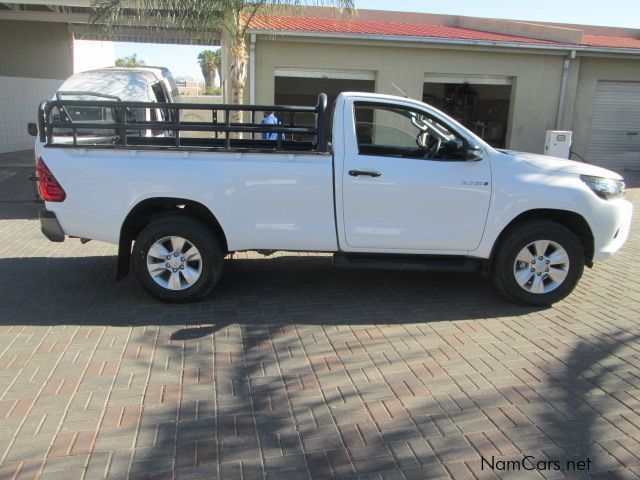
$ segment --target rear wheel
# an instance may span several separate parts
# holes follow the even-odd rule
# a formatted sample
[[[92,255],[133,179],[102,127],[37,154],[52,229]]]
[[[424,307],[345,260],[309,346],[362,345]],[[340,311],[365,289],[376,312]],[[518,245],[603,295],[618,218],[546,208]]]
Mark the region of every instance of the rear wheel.
[[[546,221],[534,221],[518,226],[510,231],[498,247],[494,264],[493,279],[499,290],[508,298],[516,302],[531,305],[550,305],[569,295],[582,275],[584,267],[584,253],[581,243],[573,233],[558,223]]]
[[[202,223],[192,218],[175,215],[171,215],[152,222],[139,234],[134,245],[133,258],[133,267],[137,278],[147,292],[163,301],[174,302],[185,302],[198,300],[208,294],[215,286],[221,274],[223,266],[223,255],[215,234]]]

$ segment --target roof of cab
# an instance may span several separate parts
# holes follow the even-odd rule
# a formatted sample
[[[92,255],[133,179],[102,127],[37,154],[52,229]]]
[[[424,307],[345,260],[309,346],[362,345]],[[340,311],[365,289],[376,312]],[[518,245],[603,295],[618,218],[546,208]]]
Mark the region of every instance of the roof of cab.
[[[110,67],[98,68],[94,70],[89,70],[80,73],[97,72],[134,72],[139,73],[145,75],[150,75],[156,80],[160,80],[163,78],[171,75],[171,71],[166,67],[156,67],[149,65],[140,65],[136,67]]]

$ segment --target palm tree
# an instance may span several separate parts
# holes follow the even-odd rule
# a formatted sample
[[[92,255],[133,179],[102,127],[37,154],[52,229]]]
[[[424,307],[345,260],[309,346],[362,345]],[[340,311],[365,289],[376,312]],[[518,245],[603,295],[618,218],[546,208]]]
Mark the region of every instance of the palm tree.
[[[145,64],[144,60],[138,58],[136,52],[130,56],[126,56],[123,58],[119,58],[115,60],[115,65],[118,67],[129,67],[144,66]]]
[[[215,81],[216,75],[220,72],[221,58],[221,49],[216,50],[204,50],[200,52],[197,58],[205,80],[205,88],[209,90],[215,87]]]
[[[91,8],[91,23],[101,23],[110,28],[131,25],[142,25],[158,28],[166,28],[171,27],[210,35],[212,40],[220,28],[227,32],[231,39],[231,64],[230,68],[232,92],[232,103],[242,105],[247,75],[248,54],[245,41],[246,32],[256,15],[284,14],[299,14],[304,6],[327,6],[336,7],[342,12],[351,13],[355,11],[355,0],[93,0]],[[242,112],[233,112],[233,122],[242,122]]]

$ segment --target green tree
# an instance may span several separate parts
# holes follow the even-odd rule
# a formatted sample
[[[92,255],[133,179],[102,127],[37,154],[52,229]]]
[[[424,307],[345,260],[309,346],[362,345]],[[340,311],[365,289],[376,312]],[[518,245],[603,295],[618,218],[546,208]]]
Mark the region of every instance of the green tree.
[[[115,66],[120,67],[128,67],[145,66],[145,62],[141,59],[138,59],[137,54],[135,53],[130,56],[126,56],[123,58],[118,58],[115,62]]]
[[[204,50],[200,52],[197,58],[203,74],[207,91],[212,91],[215,87],[215,82],[216,74],[220,72],[221,60],[221,49],[216,50]]]
[[[91,19],[93,23],[101,23],[110,28],[135,24],[161,28],[169,27],[209,34],[212,40],[221,28],[231,37],[231,63],[230,70],[233,104],[242,104],[247,75],[248,54],[245,39],[247,30],[255,15],[300,14],[304,6],[325,6],[338,7],[338,12],[352,13],[355,9],[355,0],[93,0],[91,8]],[[241,112],[233,112],[234,121],[242,121]]]

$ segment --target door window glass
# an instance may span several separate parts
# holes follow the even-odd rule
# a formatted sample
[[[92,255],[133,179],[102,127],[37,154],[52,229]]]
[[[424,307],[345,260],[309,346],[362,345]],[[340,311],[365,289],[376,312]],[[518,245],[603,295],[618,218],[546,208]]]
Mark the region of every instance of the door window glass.
[[[465,143],[461,137],[441,122],[423,112],[394,105],[356,103],[354,109],[356,125],[356,133],[359,153],[363,155],[375,155],[420,158],[435,160],[465,160]]]

